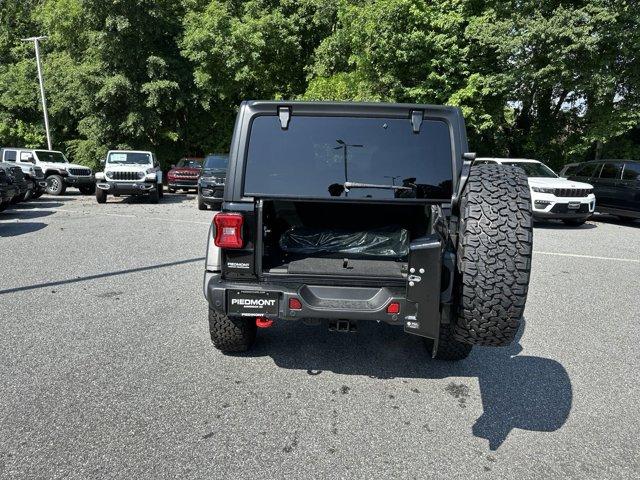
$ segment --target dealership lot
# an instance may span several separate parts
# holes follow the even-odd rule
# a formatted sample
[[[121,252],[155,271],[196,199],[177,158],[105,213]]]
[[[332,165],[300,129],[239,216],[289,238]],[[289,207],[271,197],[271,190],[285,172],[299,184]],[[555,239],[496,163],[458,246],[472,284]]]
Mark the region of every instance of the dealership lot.
[[[0,215],[0,477],[15,478],[306,478],[461,478],[470,476],[492,478],[634,478],[640,468],[640,419],[637,408],[640,349],[636,316],[640,309],[640,220],[628,226],[606,219],[574,228],[549,223],[535,228],[533,269],[525,326],[517,343],[504,349],[476,348],[467,361],[451,364],[428,360],[419,340],[387,325],[361,324],[359,334],[342,334],[300,324],[282,325],[260,332],[256,349],[242,356],[224,356],[210,346],[202,286],[204,246],[212,212],[197,211],[193,195],[166,195],[158,206],[133,198],[111,200],[99,206],[93,197],[72,194],[20,204]]]

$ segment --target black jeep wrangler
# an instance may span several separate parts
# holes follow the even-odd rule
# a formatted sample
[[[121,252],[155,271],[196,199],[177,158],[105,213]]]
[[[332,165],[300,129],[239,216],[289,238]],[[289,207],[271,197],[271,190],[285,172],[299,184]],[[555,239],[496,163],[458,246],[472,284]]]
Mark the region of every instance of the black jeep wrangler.
[[[204,287],[209,306],[210,333],[214,346],[224,352],[246,351],[254,343],[257,327],[269,326],[275,321],[327,322],[331,329],[354,332],[358,321],[372,320],[402,326],[407,333],[422,336],[432,357],[454,361],[467,357],[473,345],[500,346],[509,344],[518,330],[527,297],[532,251],[532,217],[528,182],[519,168],[496,165],[473,165],[474,154],[468,152],[464,120],[458,108],[426,105],[253,101],[242,103],[236,121],[221,213],[215,214],[209,237]]]

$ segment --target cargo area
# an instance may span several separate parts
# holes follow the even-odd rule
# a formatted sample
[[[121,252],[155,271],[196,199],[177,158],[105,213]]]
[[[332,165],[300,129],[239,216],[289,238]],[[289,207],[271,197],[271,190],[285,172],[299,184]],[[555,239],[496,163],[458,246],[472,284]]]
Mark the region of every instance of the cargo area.
[[[430,206],[403,204],[399,205],[338,202],[314,202],[279,200],[265,200],[263,206],[263,252],[262,265],[263,273],[295,275],[341,275],[355,277],[361,276],[372,277],[404,278],[407,273],[407,258],[411,240],[428,234]]]

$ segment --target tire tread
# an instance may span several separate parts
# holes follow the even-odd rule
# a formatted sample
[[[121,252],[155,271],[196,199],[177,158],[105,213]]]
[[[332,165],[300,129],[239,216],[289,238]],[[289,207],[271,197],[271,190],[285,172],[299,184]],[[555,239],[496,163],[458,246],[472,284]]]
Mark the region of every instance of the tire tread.
[[[231,317],[218,312],[210,308],[209,311],[209,326],[211,339],[214,347],[223,352],[242,352],[246,351],[253,345],[256,335],[256,326],[254,318]]]
[[[527,297],[531,266],[533,235],[530,191],[526,177],[520,168],[497,165],[478,165],[472,167],[461,205],[458,260],[460,301],[454,335],[457,340],[474,345],[503,346],[512,343],[521,321]]]

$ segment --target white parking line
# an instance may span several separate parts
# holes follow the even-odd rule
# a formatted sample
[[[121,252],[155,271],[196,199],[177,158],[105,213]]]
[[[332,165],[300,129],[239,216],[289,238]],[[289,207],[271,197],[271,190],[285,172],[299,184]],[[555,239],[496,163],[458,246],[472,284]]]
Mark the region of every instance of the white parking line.
[[[533,254],[544,255],[571,257],[590,259],[603,260],[625,262],[636,263],[640,263],[640,259],[617,258],[613,257],[606,257],[576,254],[564,253],[550,252],[534,251]]]

